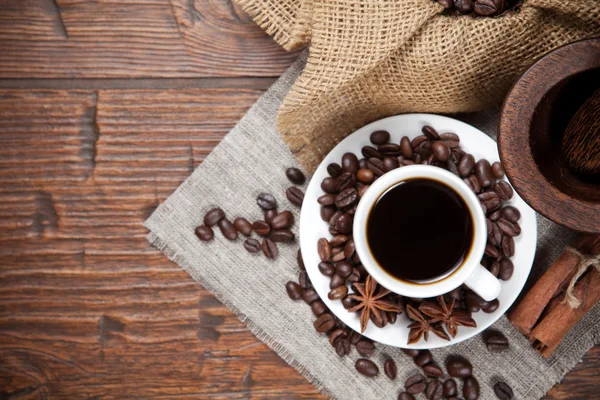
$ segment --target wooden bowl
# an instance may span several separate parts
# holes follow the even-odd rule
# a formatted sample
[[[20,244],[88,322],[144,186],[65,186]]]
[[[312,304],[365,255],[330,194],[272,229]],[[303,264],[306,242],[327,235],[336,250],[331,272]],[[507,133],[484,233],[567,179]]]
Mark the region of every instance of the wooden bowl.
[[[579,108],[592,93],[600,87],[600,37],[576,42],[559,48],[547,54],[535,63],[523,74],[510,91],[502,108],[498,134],[499,153],[507,175],[514,188],[529,205],[542,215],[557,223],[578,231],[589,232],[600,232],[600,175],[587,176],[574,173],[569,169],[561,151],[562,136],[569,122]]]

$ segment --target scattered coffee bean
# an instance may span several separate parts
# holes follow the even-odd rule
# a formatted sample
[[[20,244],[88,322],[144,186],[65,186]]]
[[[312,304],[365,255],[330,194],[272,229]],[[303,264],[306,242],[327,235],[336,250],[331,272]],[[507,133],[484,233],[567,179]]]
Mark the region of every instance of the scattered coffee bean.
[[[294,233],[291,230],[287,229],[280,229],[276,230],[272,230],[269,237],[274,242],[285,243],[294,241],[295,237]]]
[[[257,198],[257,203],[263,210],[267,210],[274,209],[277,207],[277,202],[273,196],[269,194],[265,193],[261,193]]]
[[[502,240],[502,251],[505,257],[512,257],[514,254],[514,241],[512,237],[508,236],[504,236]]]
[[[443,393],[443,384],[437,380],[433,380],[428,383],[428,384],[425,391],[425,395],[428,400],[438,400],[442,399]]]
[[[266,210],[264,213],[264,221],[268,223],[270,225],[277,214],[278,214],[276,209],[272,209],[270,210]]]
[[[376,158],[382,160],[383,160],[383,156],[378,150],[371,146],[364,146],[361,150],[363,156],[368,159],[372,158]]]
[[[342,304],[344,308],[348,310],[348,309],[352,308],[358,304],[358,302],[348,296],[347,296],[342,299]]]
[[[482,307],[482,311],[486,313],[491,313],[495,312],[498,308],[499,307],[499,303],[498,299],[495,299],[491,301],[484,307]]]
[[[379,373],[379,369],[375,363],[370,360],[366,359],[358,359],[355,364],[356,370],[361,374],[368,377],[376,377]]]
[[[465,304],[467,311],[468,311],[473,313],[478,311],[481,309],[482,303],[484,300],[472,291],[468,291],[464,293],[464,296]]]
[[[437,132],[433,127],[426,125],[422,127],[422,133],[430,139],[433,140],[439,140],[440,138],[439,134]]]
[[[311,303],[311,310],[316,317],[320,316],[327,312],[328,310],[326,306],[321,300],[318,300]]]
[[[447,132],[449,133],[444,133],[440,134],[440,138],[449,148],[453,149],[458,147],[460,143],[460,139],[459,136],[454,133],[453,133]]]
[[[291,167],[286,170],[286,175],[289,180],[293,183],[299,185],[305,184],[306,178],[302,171],[297,168]]]
[[[319,270],[323,275],[331,277],[335,274],[335,269],[333,265],[331,263],[327,262],[321,262],[317,265]]]
[[[334,330],[329,334],[329,341],[331,345],[334,345],[337,340],[341,338],[346,336],[348,334],[342,328],[338,328]]]
[[[385,360],[384,365],[384,372],[387,377],[392,380],[396,380],[395,379],[397,375],[397,368],[396,364],[393,359],[389,358]]]
[[[467,178],[463,179],[471,189],[473,192],[477,194],[481,191],[481,187],[477,178],[475,175],[471,175]]]
[[[433,361],[432,353],[428,350],[422,350],[418,356],[414,358],[414,361],[417,366],[422,367],[429,363]]]
[[[396,157],[386,156],[383,161],[383,171],[388,172],[397,168],[399,168],[399,163],[397,158]]]
[[[297,206],[301,206],[304,198],[304,193],[299,188],[295,187],[289,187],[286,191],[286,196],[289,201],[293,204]]]
[[[218,225],[223,236],[229,240],[236,240],[238,236],[238,232],[234,225],[228,220],[228,219],[224,218],[218,222]]]
[[[345,213],[338,217],[338,218],[335,223],[335,227],[340,233],[347,234],[351,233],[352,229],[353,217],[348,214]]]
[[[331,177],[327,177],[322,181],[321,185],[321,189],[326,193],[333,194],[337,193],[337,181],[335,178]]]
[[[328,240],[324,238],[320,238],[318,242],[318,252],[319,256],[322,261],[327,261],[331,259],[332,254],[332,250],[330,244]]]
[[[336,352],[339,357],[343,357],[349,353],[351,349],[350,343],[348,339],[346,338],[342,338],[338,340],[337,340],[334,346],[335,346]]]
[[[333,289],[346,284],[345,279],[340,276],[336,274],[335,274],[331,277],[330,282],[330,286],[329,284],[330,289]]]
[[[499,399],[502,400],[512,400],[514,395],[513,391],[509,385],[504,382],[500,381],[495,384],[493,388],[494,392]]]
[[[498,181],[495,187],[495,191],[502,200],[506,201],[512,198],[514,194],[512,187],[506,182],[504,181]]]
[[[498,260],[494,260],[490,266],[489,269],[490,273],[496,277],[499,277],[500,269],[500,264]]]
[[[463,395],[466,400],[478,400],[480,393],[480,388],[478,382],[474,377],[470,376],[464,380],[463,387]]]
[[[264,221],[256,221],[252,224],[252,228],[255,233],[260,236],[266,236],[270,234],[271,229],[268,223]]]
[[[500,205],[501,201],[500,197],[494,192],[492,191],[487,191],[489,192],[484,192],[480,194],[477,196],[479,200],[483,203],[488,211],[494,210]]]
[[[370,140],[372,144],[379,145],[384,144],[388,142],[390,138],[390,133],[384,130],[374,131],[370,136]]]
[[[420,374],[416,374],[408,378],[405,382],[405,389],[408,393],[413,395],[418,394],[423,392],[427,386],[426,381],[424,376]]]
[[[316,331],[320,333],[324,333],[328,331],[334,327],[335,326],[335,322],[332,315],[328,313],[327,313],[320,315],[314,322],[314,326]]]
[[[335,200],[336,196],[333,194],[324,194],[317,199],[317,202],[322,205],[326,206],[335,204]]]
[[[413,150],[414,151],[418,149],[423,143],[428,141],[429,140],[427,136],[423,135],[421,135],[416,137],[411,140],[411,146]],[[422,162],[421,161],[417,161],[415,158],[415,162],[418,163]]]
[[[413,151],[413,147],[412,149],[411,143],[407,136],[403,136],[400,142],[400,147],[402,155],[408,160],[412,159],[414,154]]]
[[[217,225],[218,222],[225,217],[225,214],[222,209],[218,208],[214,208],[207,212],[204,217],[204,225],[211,227]]]
[[[504,258],[499,263],[499,271],[498,278],[502,280],[508,280],[512,277],[514,269],[514,265],[510,259]]]
[[[441,141],[437,141],[433,143],[432,148],[433,153],[438,160],[443,161],[447,161],[449,158],[451,153],[450,149],[445,142]]]
[[[339,177],[338,177],[336,182],[337,186],[337,192],[339,192],[343,191],[348,188],[352,188],[356,185],[356,181],[355,176],[353,173],[345,172]]]
[[[322,206],[320,212],[321,217],[323,221],[328,222],[329,222],[332,217],[335,213],[337,209],[333,206]]]
[[[262,243],[261,247],[264,254],[267,258],[274,259],[278,256],[278,251],[277,246],[271,239],[267,238],[265,238]]]
[[[379,177],[385,174],[385,172],[382,160],[375,158],[370,158],[367,163],[367,167],[373,172],[375,176]]]
[[[416,358],[420,353],[420,350],[413,349],[409,349],[401,348],[400,350],[405,354],[412,358]]]
[[[497,223],[500,229],[504,235],[510,236],[512,237],[520,235],[521,231],[521,229],[518,223],[512,222],[507,220],[503,218],[500,218]]]
[[[515,223],[519,220],[521,216],[519,210],[516,208],[512,206],[507,206],[503,208],[502,207],[501,212],[503,217],[507,220]]]
[[[502,211],[499,209],[488,215],[488,218],[492,221],[497,221],[501,218],[502,214]]]
[[[358,196],[356,188],[347,188],[342,191],[336,196],[335,201],[335,205],[339,208],[345,208],[349,207],[358,202]]]
[[[475,13],[481,16],[493,16],[498,15],[504,12],[506,8],[506,0],[476,0],[474,7]]]
[[[336,247],[344,245],[348,240],[348,236],[340,234],[333,236],[332,239],[331,238],[330,243],[332,247]]]
[[[344,255],[346,259],[351,259],[355,254],[355,245],[354,240],[351,239],[345,244],[344,249]]]
[[[312,284],[309,277],[307,272],[306,271],[302,271],[299,273],[299,277],[298,282],[300,286],[304,289],[308,289],[308,288],[312,287]]]
[[[270,223],[272,229],[285,229],[290,227],[294,222],[294,216],[290,211],[286,210],[281,212],[274,217]]]
[[[318,294],[315,290],[314,288],[308,288],[303,292],[302,297],[305,302],[310,305],[311,303],[320,299],[319,295]]]
[[[475,161],[473,156],[470,154],[465,154],[465,156],[463,156],[458,164],[458,170],[461,177],[465,178],[469,176],[470,175],[472,170],[475,165]]]
[[[213,240],[214,236],[214,233],[212,229],[208,226],[204,225],[201,225],[196,228],[195,229],[195,235],[202,241],[209,241]]]
[[[345,297],[348,293],[348,287],[344,285],[335,288],[331,290],[328,294],[328,298],[331,300],[340,300]]]
[[[359,164],[358,159],[354,153],[348,152],[343,155],[342,160],[342,168],[344,172],[353,173],[353,174],[357,172],[359,168]]]
[[[436,365],[432,363],[431,363],[424,365],[422,368],[426,376],[431,377],[442,377],[444,374],[441,368]]]
[[[485,255],[495,258],[498,258],[500,254],[497,248],[491,244],[489,243],[487,243],[485,249]]]
[[[488,240],[492,245],[496,246],[501,244],[502,236],[502,234],[498,224],[494,222],[493,224],[490,220],[491,226],[491,232],[488,233]]]
[[[288,296],[293,300],[297,300],[301,299],[303,294],[302,292],[302,288],[296,283],[292,281],[288,281],[285,286]]]
[[[365,357],[371,356],[374,352],[375,351],[375,347],[373,343],[371,341],[367,340],[359,340],[355,345],[356,349],[359,353],[361,355]]]
[[[453,379],[448,379],[444,382],[443,387],[443,396],[447,398],[449,398],[457,395],[458,393],[458,389],[456,383]]]
[[[452,357],[446,364],[446,368],[450,376],[456,378],[464,378],[468,377],[472,375],[472,367],[471,363],[467,360],[461,357]]]
[[[252,226],[248,220],[242,217],[239,217],[235,219],[233,223],[236,229],[245,236],[250,236],[252,232]]]
[[[497,179],[501,179],[503,178],[505,174],[502,164],[499,162],[494,162],[491,167],[492,172],[493,176]]]
[[[437,0],[438,4],[439,4],[445,8],[445,9],[449,9],[453,7],[453,5],[454,5],[452,0]]]
[[[411,394],[407,392],[401,392],[398,397],[398,400],[416,400],[414,396]]]
[[[244,247],[248,252],[252,253],[256,253],[260,252],[261,248],[261,245],[259,241],[253,238],[249,238],[244,241]]]
[[[490,163],[485,159],[480,159],[475,165],[475,173],[479,182],[481,187],[486,187],[491,186],[494,181],[494,178],[492,174]]]
[[[349,262],[343,261],[342,262],[338,262],[335,267],[336,273],[343,278],[346,278],[351,275],[352,271],[353,271],[353,267]]]
[[[501,332],[493,332],[485,339],[487,350],[493,353],[500,353],[509,348],[509,344],[508,340]]]
[[[369,169],[359,169],[357,173],[357,177],[358,181],[365,184],[369,184],[373,181],[374,177],[374,172]]]
[[[339,164],[335,163],[332,163],[327,166],[327,170],[330,176],[334,178],[337,177],[342,174],[343,170],[341,166]]]
[[[401,153],[400,146],[396,144],[392,143],[385,143],[387,144],[380,145],[378,149],[379,152],[384,156],[390,156],[394,158],[400,155]]]

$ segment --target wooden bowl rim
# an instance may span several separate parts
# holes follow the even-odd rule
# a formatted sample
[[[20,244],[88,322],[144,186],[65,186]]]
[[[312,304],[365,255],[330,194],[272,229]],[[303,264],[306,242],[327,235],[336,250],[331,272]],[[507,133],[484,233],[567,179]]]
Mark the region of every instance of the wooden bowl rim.
[[[510,90],[502,106],[498,131],[498,142],[500,157],[509,180],[517,192],[532,208],[552,221],[575,230],[587,232],[600,232],[600,204],[571,197],[554,187],[541,172],[533,158],[529,137],[530,125],[537,106],[546,94],[558,83],[571,76],[593,69],[600,68],[600,38],[592,38],[571,43],[558,48],[548,53],[538,60],[523,73]],[[551,199],[557,198],[566,206],[558,208],[551,205]],[[511,140],[515,148],[509,148],[509,132],[515,133]],[[553,67],[560,62],[561,68]],[[531,190],[521,190],[526,187]]]

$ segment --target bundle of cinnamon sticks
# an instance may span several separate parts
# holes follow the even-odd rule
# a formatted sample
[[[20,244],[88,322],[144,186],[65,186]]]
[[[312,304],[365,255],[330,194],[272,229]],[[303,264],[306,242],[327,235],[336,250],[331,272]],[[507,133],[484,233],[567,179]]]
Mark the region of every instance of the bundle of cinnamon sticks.
[[[519,304],[509,313],[508,317],[512,324],[522,333],[526,335],[540,353],[547,358],[552,354],[565,336],[600,299],[600,274],[597,262],[589,259],[597,258],[600,253],[600,234],[581,234],[563,252],[552,265],[535,284]]]

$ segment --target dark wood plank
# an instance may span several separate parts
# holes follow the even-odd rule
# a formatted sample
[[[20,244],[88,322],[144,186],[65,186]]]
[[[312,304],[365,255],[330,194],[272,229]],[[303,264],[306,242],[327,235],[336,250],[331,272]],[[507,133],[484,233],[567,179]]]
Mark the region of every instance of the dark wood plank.
[[[298,55],[282,49],[229,0],[119,0],[97,1],[62,0],[0,0],[0,78],[81,78],[186,77],[279,76]]]

